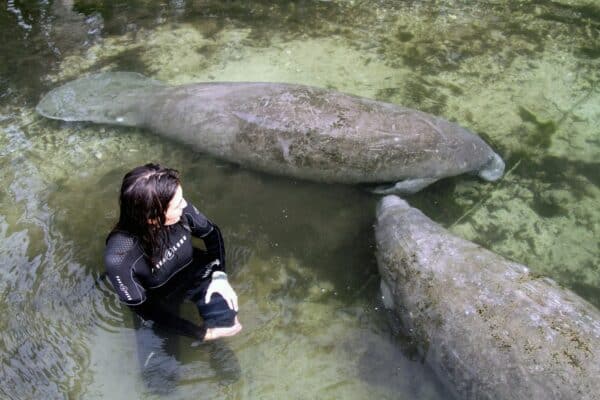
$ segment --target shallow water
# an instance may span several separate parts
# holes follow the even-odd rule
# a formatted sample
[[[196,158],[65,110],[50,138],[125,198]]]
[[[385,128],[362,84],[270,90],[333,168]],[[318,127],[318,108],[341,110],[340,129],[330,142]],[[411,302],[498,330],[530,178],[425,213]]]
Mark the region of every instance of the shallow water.
[[[173,83],[200,81],[280,81],[316,85],[418,108],[456,121],[485,137],[507,161],[507,175],[493,185],[465,175],[440,182],[407,200],[446,227],[565,285],[598,306],[600,302],[599,138],[600,114],[599,62],[600,10],[593,1],[564,1],[545,3],[509,1],[489,3],[354,1],[251,2],[247,1],[7,2],[0,11],[0,224],[1,394],[7,398],[340,398],[441,399],[449,396],[379,306],[372,226],[377,198],[359,187],[315,184],[257,173],[208,157],[140,130],[50,121],[36,115],[33,108],[43,93],[65,81],[98,70],[132,70]],[[122,176],[130,167],[154,160],[182,171],[185,196],[220,226],[225,235],[231,279],[240,297],[243,334],[226,341],[235,356],[216,362],[207,346],[193,347],[188,339],[173,340],[164,361],[173,363],[177,380],[157,380],[167,394],[153,393],[141,375],[131,318],[101,278],[103,241],[116,217],[118,187]],[[238,364],[242,375],[232,382],[226,368]],[[193,319],[192,308],[183,311]]]

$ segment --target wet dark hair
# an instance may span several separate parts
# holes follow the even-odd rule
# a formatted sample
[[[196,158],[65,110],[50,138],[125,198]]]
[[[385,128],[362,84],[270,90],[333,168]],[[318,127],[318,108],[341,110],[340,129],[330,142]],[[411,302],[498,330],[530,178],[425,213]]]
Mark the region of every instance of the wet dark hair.
[[[117,231],[124,231],[138,238],[141,242],[142,248],[150,260],[152,265],[160,258],[166,245],[166,238],[161,233],[165,227],[166,213],[169,203],[174,196],[180,183],[179,171],[164,167],[158,164],[149,163],[145,165],[137,167],[130,171],[124,176],[121,187],[119,200],[120,208],[120,214],[119,219],[111,234]]]

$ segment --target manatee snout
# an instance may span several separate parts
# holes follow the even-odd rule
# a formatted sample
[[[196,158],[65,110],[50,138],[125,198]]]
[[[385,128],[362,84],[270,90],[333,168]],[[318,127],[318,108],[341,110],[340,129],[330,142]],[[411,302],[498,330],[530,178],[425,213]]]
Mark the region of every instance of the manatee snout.
[[[377,215],[379,219],[383,213],[391,209],[397,209],[395,208],[404,209],[409,209],[410,205],[406,201],[399,197],[395,195],[387,195],[382,198],[379,202],[377,206]]]
[[[505,168],[505,164],[501,157],[497,153],[493,153],[489,160],[478,172],[478,176],[487,181],[495,181],[501,178],[504,172]]]

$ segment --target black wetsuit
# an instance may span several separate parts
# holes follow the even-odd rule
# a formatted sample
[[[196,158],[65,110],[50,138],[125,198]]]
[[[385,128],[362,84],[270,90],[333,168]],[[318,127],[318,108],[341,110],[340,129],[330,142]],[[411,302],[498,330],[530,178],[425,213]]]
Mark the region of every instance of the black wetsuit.
[[[152,320],[161,328],[202,340],[208,328],[216,326],[231,326],[236,313],[228,307],[224,299],[215,293],[208,304],[203,301],[214,270],[225,271],[225,255],[223,239],[220,230],[192,205],[188,203],[179,222],[166,228],[164,232],[167,245],[161,259],[152,265],[143,250],[139,239],[126,232],[115,231],[108,237],[104,258],[107,274],[121,301],[126,304],[144,320]],[[178,305],[185,299],[190,299],[195,303],[205,323],[200,326],[178,316]],[[203,239],[207,250],[203,251],[192,246],[191,235]]]

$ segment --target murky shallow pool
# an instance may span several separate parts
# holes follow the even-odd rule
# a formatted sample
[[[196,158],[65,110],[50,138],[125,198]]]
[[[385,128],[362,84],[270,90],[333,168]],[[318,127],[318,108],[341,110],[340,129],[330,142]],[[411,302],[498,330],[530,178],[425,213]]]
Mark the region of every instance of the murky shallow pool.
[[[33,109],[41,94],[64,81],[98,70],[132,70],[173,83],[200,81],[278,81],[316,85],[417,108],[453,119],[484,136],[507,161],[505,179],[492,185],[466,176],[445,180],[408,199],[435,220],[460,234],[560,282],[600,306],[600,262],[599,163],[600,90],[598,85],[600,12],[592,1],[567,1],[535,6],[516,2],[456,6],[454,2],[328,1],[268,2],[228,1],[114,2],[70,1],[23,4],[10,0],[0,12],[0,51],[0,254],[2,393],[6,398],[248,398],[441,399],[449,396],[380,307],[372,227],[377,197],[359,187],[315,184],[252,172],[198,153],[140,130],[50,121],[37,116]],[[167,338],[168,360],[174,363],[176,380],[158,380],[163,390],[153,394],[139,369],[132,320],[101,278],[104,238],[116,219],[118,186],[125,171],[147,161],[157,161],[181,170],[187,197],[223,229],[232,281],[240,296],[242,334],[226,341],[229,350],[192,346],[191,340]],[[239,366],[240,378],[232,381],[226,369]],[[182,312],[195,319],[192,307]]]

